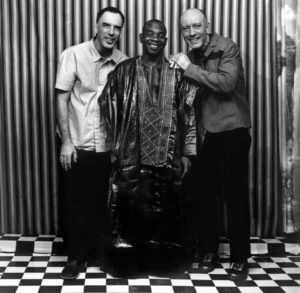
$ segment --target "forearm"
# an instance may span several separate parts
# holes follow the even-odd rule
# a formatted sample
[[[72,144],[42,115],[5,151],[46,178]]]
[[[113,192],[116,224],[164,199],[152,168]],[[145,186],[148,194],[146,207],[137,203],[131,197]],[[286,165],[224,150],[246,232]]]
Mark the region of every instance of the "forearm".
[[[236,85],[240,69],[240,66],[236,65],[234,69],[235,73],[225,72],[209,72],[203,69],[199,66],[194,64],[190,64],[184,73],[184,76],[188,77],[196,81],[199,85],[210,89],[216,92],[229,93],[233,91]]]
[[[67,92],[59,91],[57,95],[56,108],[56,112],[58,127],[60,132],[61,138],[63,143],[67,142],[71,142],[71,139],[69,129],[69,123],[68,104],[70,96],[70,92]]]

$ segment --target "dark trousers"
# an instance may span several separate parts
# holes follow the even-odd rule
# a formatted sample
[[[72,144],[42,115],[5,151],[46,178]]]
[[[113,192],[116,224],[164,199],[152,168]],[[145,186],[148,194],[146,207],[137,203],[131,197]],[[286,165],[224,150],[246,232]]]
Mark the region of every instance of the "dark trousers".
[[[247,129],[243,128],[233,130],[219,133],[213,133],[207,132],[204,141],[200,156],[200,179],[201,183],[200,190],[200,249],[202,253],[213,252],[218,252],[219,238],[219,223],[218,198],[221,194],[226,204],[227,212],[228,234],[230,242],[231,260],[233,262],[245,261],[250,255],[250,232],[248,198],[248,153],[251,142],[251,138]]]
[[[105,246],[105,239],[109,231],[109,224],[107,208],[108,185],[110,170],[110,157],[109,153],[97,153],[93,151],[89,151],[77,150],[77,163],[73,163],[71,170],[66,171],[59,167],[59,190],[61,198],[61,204],[60,211],[62,235],[65,243],[69,259],[86,260],[89,258],[100,258]]]

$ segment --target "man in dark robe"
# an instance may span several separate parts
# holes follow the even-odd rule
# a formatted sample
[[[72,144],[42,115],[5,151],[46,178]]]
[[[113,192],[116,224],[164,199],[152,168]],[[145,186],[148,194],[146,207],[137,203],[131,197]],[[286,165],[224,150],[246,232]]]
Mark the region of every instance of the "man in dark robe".
[[[140,38],[143,48],[143,55],[129,59],[119,64],[109,76],[107,84],[99,100],[101,112],[106,122],[107,136],[107,143],[111,146],[113,167],[111,182],[110,207],[113,211],[115,240],[114,247],[138,247],[148,245],[166,245],[171,247],[182,246],[182,214],[180,208],[183,199],[182,188],[182,181],[191,166],[190,157],[196,155],[196,130],[193,107],[193,102],[196,91],[196,87],[184,80],[180,71],[172,67],[170,63],[162,54],[167,41],[165,25],[160,21],[154,19],[145,23]]]

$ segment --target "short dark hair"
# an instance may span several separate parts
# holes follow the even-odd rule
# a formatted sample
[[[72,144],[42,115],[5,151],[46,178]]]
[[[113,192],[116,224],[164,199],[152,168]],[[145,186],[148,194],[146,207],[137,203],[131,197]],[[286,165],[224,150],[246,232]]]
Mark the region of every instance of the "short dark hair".
[[[142,33],[144,33],[146,26],[147,28],[150,24],[154,23],[162,25],[165,31],[166,34],[167,32],[167,30],[164,24],[161,20],[155,19],[151,19],[144,23],[142,30]]]
[[[104,13],[107,12],[115,13],[120,15],[122,19],[122,26],[124,25],[125,21],[125,17],[121,11],[118,8],[114,7],[109,7],[111,6],[104,8],[100,10],[97,14],[96,21],[97,24],[99,20]]]

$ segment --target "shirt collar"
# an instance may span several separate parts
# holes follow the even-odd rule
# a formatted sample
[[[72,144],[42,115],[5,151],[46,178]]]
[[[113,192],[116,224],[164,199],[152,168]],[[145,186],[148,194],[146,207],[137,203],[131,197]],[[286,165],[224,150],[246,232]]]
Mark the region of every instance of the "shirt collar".
[[[162,56],[161,62],[155,67],[160,67],[158,68],[162,67],[163,64],[167,62],[168,62],[166,58],[167,57]],[[152,66],[144,62],[143,61],[142,56],[143,55],[139,56],[140,62],[141,65],[146,67],[150,67]]]
[[[96,62],[100,60],[105,60],[105,62],[110,62],[110,61],[116,64],[117,64],[120,58],[119,57],[118,51],[116,47],[114,47],[111,55],[105,59],[106,58],[103,58],[97,50],[94,44],[94,39],[91,39],[89,42],[90,47],[92,56],[94,62]]]

